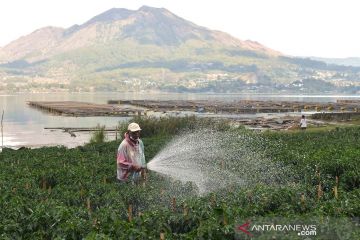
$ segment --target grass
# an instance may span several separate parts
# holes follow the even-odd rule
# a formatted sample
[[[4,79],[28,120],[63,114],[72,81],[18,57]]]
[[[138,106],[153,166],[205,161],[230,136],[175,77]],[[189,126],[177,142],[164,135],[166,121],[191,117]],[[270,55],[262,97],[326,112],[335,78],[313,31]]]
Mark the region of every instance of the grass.
[[[105,126],[101,126],[98,124],[95,130],[92,134],[90,141],[90,143],[96,144],[103,143],[105,142],[106,138]]]

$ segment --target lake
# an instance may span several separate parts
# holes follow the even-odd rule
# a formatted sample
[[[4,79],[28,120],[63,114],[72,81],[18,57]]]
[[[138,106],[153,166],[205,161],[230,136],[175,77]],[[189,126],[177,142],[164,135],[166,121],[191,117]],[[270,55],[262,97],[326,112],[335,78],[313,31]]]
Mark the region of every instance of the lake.
[[[187,94],[183,93],[150,93],[142,92],[138,93],[121,92],[117,93],[31,93],[0,95],[0,118],[3,109],[4,110],[3,131],[3,141],[4,147],[16,148],[22,146],[33,147],[63,145],[70,147],[74,147],[89,142],[90,137],[90,133],[76,133],[76,137],[71,137],[69,133],[65,133],[60,130],[46,130],[43,128],[70,127],[94,127],[98,124],[104,125],[109,128],[117,126],[120,121],[128,120],[128,118],[120,117],[70,117],[49,115],[35,109],[29,107],[26,103],[28,101],[79,101],[105,104],[109,100],[132,100],[136,99],[163,100],[198,100],[215,99],[232,101],[237,100],[272,100],[316,102],[334,102],[338,99],[360,99],[360,96],[320,95],[286,95],[264,94],[199,94],[191,93]],[[108,135],[109,140],[114,139],[115,135]]]

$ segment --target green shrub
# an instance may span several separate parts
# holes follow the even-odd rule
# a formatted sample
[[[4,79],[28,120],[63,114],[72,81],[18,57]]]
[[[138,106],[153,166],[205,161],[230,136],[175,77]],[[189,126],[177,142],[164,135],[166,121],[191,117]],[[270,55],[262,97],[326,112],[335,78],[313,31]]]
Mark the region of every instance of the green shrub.
[[[276,186],[259,184],[245,187],[222,188],[208,195],[200,196],[191,194],[193,185],[185,185],[177,181],[171,181],[166,176],[149,171],[146,184],[131,185],[119,185],[116,181],[116,150],[120,141],[90,144],[72,149],[61,147],[45,147],[37,149],[7,150],[0,153],[0,239],[158,239],[161,231],[165,234],[166,239],[235,239],[237,226],[253,216],[299,218],[304,216],[335,217],[344,218],[360,216],[359,166],[359,142],[360,128],[356,127],[318,133],[275,133],[259,134],[259,141],[252,141],[253,134],[244,144],[246,148],[261,152],[269,159],[290,167],[298,177],[298,181]],[[156,155],[176,133],[203,127],[225,131],[235,129],[221,121],[189,117],[177,119],[169,117],[157,119],[151,118],[136,118],[131,120],[139,123],[143,130],[143,138],[147,161]],[[335,178],[339,173],[338,198],[334,195]],[[354,227],[352,237],[343,239],[359,239],[359,231]],[[324,195],[317,199],[317,187],[320,182]],[[132,205],[132,221],[128,220],[128,206]],[[176,206],[172,208],[172,197],[176,197]],[[127,123],[123,123],[121,132],[126,131]],[[231,143],[237,146],[240,142],[232,139]],[[320,171],[320,176],[316,175],[316,170]],[[214,163],[218,159],[209,159]],[[184,208],[189,209],[185,215]]]
[[[194,116],[186,117],[170,117],[163,117],[159,118],[151,117],[135,117],[128,122],[124,122],[120,123],[118,127],[120,136],[127,131],[127,127],[130,122],[135,122],[139,124],[142,130],[141,133],[141,137],[150,137],[156,135],[164,136],[167,135],[174,135],[184,130],[188,130],[190,131],[199,128],[210,128],[215,129],[221,131],[230,129],[230,125],[229,125],[227,120],[216,120],[208,118],[204,118],[200,119]]]
[[[95,131],[94,131],[90,140],[90,143],[104,143],[106,139],[105,126],[101,126],[98,124]]]

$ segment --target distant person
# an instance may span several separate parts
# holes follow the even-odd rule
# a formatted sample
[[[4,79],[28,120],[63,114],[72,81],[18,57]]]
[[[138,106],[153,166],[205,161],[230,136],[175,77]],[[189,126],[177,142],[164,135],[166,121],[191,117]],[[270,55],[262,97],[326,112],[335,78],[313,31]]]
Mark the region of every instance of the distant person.
[[[301,130],[306,130],[307,126],[307,122],[305,116],[306,115],[302,115],[302,117],[300,121],[300,124],[299,125]]]
[[[120,182],[130,182],[128,181],[138,182],[141,178],[141,170],[145,169],[146,165],[144,153],[144,146],[142,140],[140,139],[140,135],[141,127],[136,123],[131,123],[128,125],[128,129],[124,136],[124,139],[119,146],[117,154],[117,180]]]

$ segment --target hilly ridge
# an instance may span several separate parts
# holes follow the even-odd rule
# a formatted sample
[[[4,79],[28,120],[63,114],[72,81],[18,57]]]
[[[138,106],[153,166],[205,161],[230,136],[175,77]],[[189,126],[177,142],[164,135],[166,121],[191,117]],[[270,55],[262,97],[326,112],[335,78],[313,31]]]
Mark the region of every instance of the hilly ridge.
[[[336,70],[313,60],[298,60],[287,57],[254,41],[236,39],[229,34],[199,26],[172,13],[166,9],[144,6],[137,10],[130,10],[119,8],[113,8],[92,18],[81,25],[74,25],[67,29],[51,27],[41,28],[26,36],[20,38],[0,49],[0,80],[0,88],[18,91],[27,84],[36,88],[47,86],[56,90],[67,89],[81,91],[143,90],[148,89],[175,91],[242,91],[254,89],[258,91],[269,91],[285,89],[291,86],[292,82],[314,78],[334,85],[335,90],[338,83],[332,80],[340,81],[344,85],[359,81],[358,68],[340,68]]]
[[[31,61],[40,59],[44,59],[52,55],[79,48],[99,44],[108,43],[112,41],[122,41],[130,39],[142,44],[153,44],[159,46],[178,46],[190,40],[207,41],[212,41],[232,47],[237,47],[248,50],[258,51],[262,51],[268,54],[276,55],[280,54],[257,43],[250,41],[242,41],[232,37],[225,33],[218,31],[212,31],[203,27],[198,26],[175,15],[163,8],[155,8],[144,6],[137,11],[113,8],[93,18],[81,25],[75,25],[67,29],[51,27],[47,27],[39,29],[30,34],[12,42],[4,47],[3,50],[10,61],[13,60],[23,59]]]

